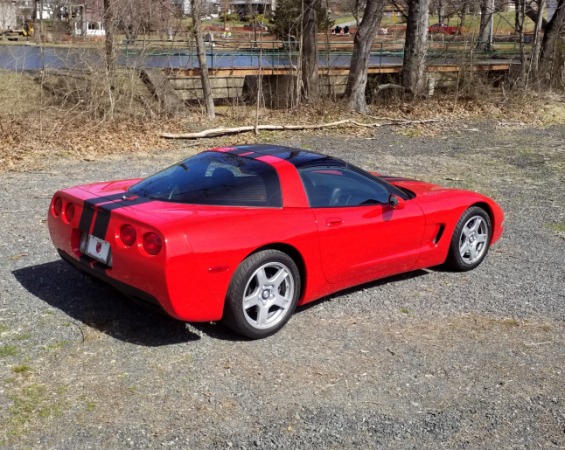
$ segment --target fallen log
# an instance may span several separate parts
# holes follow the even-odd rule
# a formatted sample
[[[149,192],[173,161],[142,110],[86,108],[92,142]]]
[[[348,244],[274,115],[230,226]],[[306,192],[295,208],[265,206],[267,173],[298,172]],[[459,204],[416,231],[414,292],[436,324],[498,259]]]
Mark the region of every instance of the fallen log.
[[[364,123],[356,121],[352,119],[346,119],[338,121],[323,124],[303,125],[254,125],[230,128],[223,127],[205,130],[199,132],[175,134],[176,133],[162,133],[161,137],[167,139],[195,139],[215,137],[232,134],[244,133],[259,130],[275,131],[319,129],[339,126],[343,125],[364,127],[371,128],[376,128],[386,126],[395,126],[430,123],[436,122],[440,119],[411,120],[395,120],[394,122],[380,123]]]

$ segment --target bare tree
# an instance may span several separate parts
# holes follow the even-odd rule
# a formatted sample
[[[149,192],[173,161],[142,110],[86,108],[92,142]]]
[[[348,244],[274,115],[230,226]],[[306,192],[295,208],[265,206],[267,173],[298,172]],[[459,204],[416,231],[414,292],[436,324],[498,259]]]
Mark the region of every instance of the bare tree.
[[[407,25],[404,49],[404,55],[402,75],[404,88],[415,96],[419,96],[424,94],[427,85],[426,70],[427,44],[429,9],[429,0],[408,0],[408,14]]]
[[[316,102],[319,96],[318,79],[318,55],[317,38],[318,24],[317,12],[319,0],[303,0],[302,28],[302,57],[301,64],[303,91],[303,98],[306,102],[311,103]]]
[[[565,0],[558,0],[557,7],[552,18],[546,25],[541,47],[540,64],[544,64],[546,72],[552,72],[558,69],[558,61],[555,61],[555,57],[558,52],[557,48],[558,44],[565,45]]]
[[[354,38],[354,46],[346,88],[345,94],[347,101],[349,110],[356,111],[363,114],[367,114],[366,89],[368,77],[368,71],[371,47],[383,14],[385,0],[367,0],[363,17]]]
[[[479,38],[478,47],[483,50],[487,51],[491,51],[491,23],[494,12],[493,8],[494,4],[494,0],[481,0],[480,7],[481,13],[479,33]]]
[[[113,70],[115,57],[114,52],[114,9],[113,0],[104,0],[104,17],[105,39],[105,56],[106,68],[109,73]]]
[[[205,106],[208,118],[213,120],[215,117],[215,111],[214,104],[209,77],[205,51],[205,45],[202,30],[201,18],[202,0],[191,0],[191,13],[193,25],[193,30],[196,42],[196,46],[200,69],[201,79]],[[213,45],[211,41],[209,45]]]
[[[541,41],[543,22],[543,14],[546,4],[545,0],[538,0],[537,2],[538,6],[537,11],[537,20],[535,21],[534,38],[530,60],[530,71],[537,77],[539,67],[539,63],[541,52],[541,47],[542,39]]]

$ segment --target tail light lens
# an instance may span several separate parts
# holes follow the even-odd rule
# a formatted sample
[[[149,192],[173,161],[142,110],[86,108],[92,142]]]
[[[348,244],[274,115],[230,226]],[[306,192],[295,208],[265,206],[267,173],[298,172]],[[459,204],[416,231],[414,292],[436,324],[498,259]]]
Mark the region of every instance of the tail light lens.
[[[72,222],[73,219],[75,214],[75,208],[73,203],[70,202],[66,205],[65,210],[65,216],[66,220],[68,223]]]
[[[59,197],[58,197],[54,200],[53,205],[53,214],[57,217],[59,217],[61,215],[63,204],[62,199]]]
[[[161,251],[162,247],[162,239],[157,234],[153,233],[146,233],[143,238],[143,247],[146,252],[151,255],[157,255]]]
[[[132,246],[136,241],[137,237],[137,234],[135,228],[131,225],[123,225],[120,230],[120,238],[123,243],[128,246]]]

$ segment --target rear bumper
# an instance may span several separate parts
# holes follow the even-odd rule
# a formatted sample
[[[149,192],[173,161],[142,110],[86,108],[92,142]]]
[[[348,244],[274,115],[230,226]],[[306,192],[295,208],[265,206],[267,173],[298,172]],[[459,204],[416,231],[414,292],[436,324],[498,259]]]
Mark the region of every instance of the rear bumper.
[[[60,257],[81,272],[89,275],[105,283],[114,288],[129,298],[135,301],[143,304],[162,313],[166,313],[156,298],[148,293],[128,284],[107,276],[105,272],[106,266],[94,261],[87,257],[84,257],[79,260],[74,258],[61,249],[57,249]]]

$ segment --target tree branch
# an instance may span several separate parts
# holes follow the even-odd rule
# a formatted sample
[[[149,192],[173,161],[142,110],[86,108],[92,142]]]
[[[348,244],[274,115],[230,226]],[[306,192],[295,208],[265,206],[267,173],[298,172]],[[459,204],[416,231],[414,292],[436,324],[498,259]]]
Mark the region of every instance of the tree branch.
[[[298,130],[319,129],[333,127],[337,127],[342,125],[363,127],[370,128],[376,128],[386,126],[396,126],[416,124],[420,124],[438,122],[440,119],[410,120],[395,120],[391,122],[381,123],[366,123],[358,122],[352,119],[345,119],[339,121],[322,124],[306,125],[268,125],[247,126],[231,128],[217,128],[200,131],[201,132],[175,134],[173,133],[162,133],[161,137],[167,139],[194,139],[216,137],[225,135],[243,133],[258,130],[267,130],[271,131],[282,130]]]

